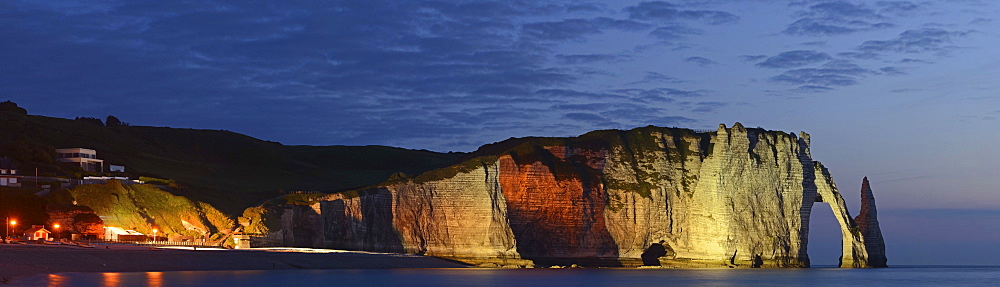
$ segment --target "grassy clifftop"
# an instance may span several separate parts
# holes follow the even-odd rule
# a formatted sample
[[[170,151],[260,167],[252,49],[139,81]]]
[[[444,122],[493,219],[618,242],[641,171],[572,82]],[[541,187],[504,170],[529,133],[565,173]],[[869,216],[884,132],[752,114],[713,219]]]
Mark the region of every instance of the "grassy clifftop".
[[[95,149],[106,164],[126,165],[128,173],[175,180],[182,188],[169,189],[171,193],[214,205],[227,214],[238,215],[247,207],[280,195],[279,190],[312,190],[324,192],[333,192],[382,182],[395,172],[415,174],[448,165],[463,155],[378,146],[288,146],[226,131],[137,126],[103,126],[87,121],[56,118],[0,111],[0,155],[10,155],[20,162],[24,174],[39,166],[43,175],[60,174],[60,167],[54,162],[54,148],[79,147]]]

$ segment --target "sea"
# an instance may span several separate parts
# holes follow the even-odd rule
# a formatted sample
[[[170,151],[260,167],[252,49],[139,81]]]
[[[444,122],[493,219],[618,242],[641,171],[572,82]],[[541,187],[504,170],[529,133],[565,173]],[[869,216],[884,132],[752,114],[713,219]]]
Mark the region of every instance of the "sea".
[[[284,287],[317,286],[571,286],[909,286],[1000,286],[1000,266],[909,266],[878,269],[811,268],[805,269],[626,269],[622,268],[574,269],[494,269],[472,268],[430,269],[374,269],[219,271],[128,272],[124,273],[65,273],[37,276],[20,283],[26,286],[280,286]]]

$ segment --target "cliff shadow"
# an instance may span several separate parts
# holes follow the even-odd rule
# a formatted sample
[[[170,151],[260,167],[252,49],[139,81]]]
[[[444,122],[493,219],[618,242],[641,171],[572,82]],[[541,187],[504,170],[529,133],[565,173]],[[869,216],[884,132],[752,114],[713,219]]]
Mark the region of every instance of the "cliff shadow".
[[[393,224],[392,196],[391,192],[383,188],[379,188],[360,192],[358,197],[322,202],[322,209],[325,216],[325,240],[331,248],[383,252],[401,253],[405,250],[398,232]]]
[[[810,140],[807,134],[801,133],[797,139],[796,143],[798,159],[799,163],[802,168],[802,183],[803,191],[802,200],[799,212],[801,226],[799,234],[799,239],[801,246],[797,254],[788,254],[788,256],[796,256],[801,264],[805,267],[810,267],[810,260],[808,252],[810,233],[810,221],[815,203],[820,201],[818,198],[818,188],[816,184],[815,163],[811,158],[808,153],[810,146]]]
[[[601,186],[596,172],[580,159],[569,161],[554,156],[545,149],[535,149],[530,157],[517,154],[501,157],[500,185],[506,199],[509,223],[516,242],[517,251],[523,259],[531,260],[540,266],[575,264],[588,267],[605,266],[609,267],[620,266],[618,246],[607,229],[604,218],[607,196]]]
[[[286,243],[290,243],[291,246],[296,247],[323,248],[322,233],[321,215],[309,206],[294,205],[286,208],[285,212],[291,212],[290,220],[291,230],[290,238],[286,237]]]

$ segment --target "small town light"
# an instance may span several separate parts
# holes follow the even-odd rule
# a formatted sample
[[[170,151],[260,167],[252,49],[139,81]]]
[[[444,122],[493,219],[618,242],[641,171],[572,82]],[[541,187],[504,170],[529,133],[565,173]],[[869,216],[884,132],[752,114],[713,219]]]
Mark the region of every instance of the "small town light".
[[[155,228],[153,230],[152,228],[153,234],[153,240],[154,242],[157,241],[157,236],[158,230],[159,229]]]
[[[55,232],[54,233],[55,237],[54,237],[55,239],[59,239],[59,230],[61,226],[59,223],[54,223],[53,226]]]
[[[15,220],[11,220],[8,216],[7,221],[7,223],[5,231],[5,239],[9,239],[10,235],[10,228],[11,226],[15,226],[17,223],[17,221]]]

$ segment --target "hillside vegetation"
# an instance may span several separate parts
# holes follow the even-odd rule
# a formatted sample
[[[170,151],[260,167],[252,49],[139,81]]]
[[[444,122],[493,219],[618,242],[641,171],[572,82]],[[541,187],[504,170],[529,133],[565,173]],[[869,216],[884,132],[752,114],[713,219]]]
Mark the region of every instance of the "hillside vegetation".
[[[208,235],[219,236],[220,233],[229,233],[234,227],[234,221],[218,210],[208,204],[173,195],[152,185],[124,185],[117,181],[113,180],[104,185],[81,185],[69,190],[71,196],[79,205],[91,207],[103,219],[105,226],[112,226],[135,230],[147,234],[153,234],[152,229],[157,228],[160,236],[184,235],[199,238]]]
[[[325,192],[335,192],[380,183],[396,172],[415,174],[448,165],[464,155],[460,153],[441,153],[381,146],[288,146],[227,131],[120,125],[102,126],[99,119],[75,120],[29,115],[21,109],[0,109],[0,155],[9,156],[21,163],[22,173],[32,173],[37,166],[42,175],[70,177],[84,175],[81,171],[56,164],[54,148],[80,147],[95,149],[106,164],[125,165],[128,175],[153,177],[176,182],[168,191],[173,194],[184,196],[192,200],[211,204],[233,217],[240,215],[245,208],[281,195],[283,191],[303,190]]]

